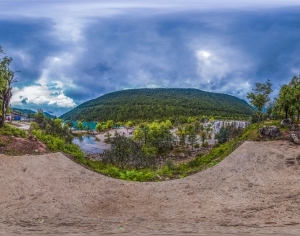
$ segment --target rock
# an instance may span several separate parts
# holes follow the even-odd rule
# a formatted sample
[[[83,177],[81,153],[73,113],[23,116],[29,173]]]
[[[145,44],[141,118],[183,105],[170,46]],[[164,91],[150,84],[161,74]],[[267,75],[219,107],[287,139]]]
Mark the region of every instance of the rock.
[[[180,153],[179,156],[181,158],[185,158],[187,156],[183,153]]]
[[[37,139],[35,135],[30,135],[29,134],[28,139],[33,141],[37,141]]]
[[[300,141],[298,137],[295,133],[291,133],[290,136],[293,142],[297,144],[300,144]]]
[[[268,126],[263,126],[263,127],[259,129],[259,133],[262,135],[263,135],[274,138],[279,136],[280,134],[279,128],[276,126],[272,126],[266,127]]]
[[[280,124],[282,127],[288,127],[292,125],[293,123],[291,119],[289,118],[285,118],[287,119],[283,119]]]

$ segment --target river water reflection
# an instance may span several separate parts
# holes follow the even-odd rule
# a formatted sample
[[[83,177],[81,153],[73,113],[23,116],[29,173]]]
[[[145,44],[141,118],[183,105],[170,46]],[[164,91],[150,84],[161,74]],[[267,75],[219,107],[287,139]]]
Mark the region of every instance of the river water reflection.
[[[106,147],[94,136],[90,135],[83,135],[85,136],[75,137],[72,142],[80,147],[80,149],[86,153],[90,154],[94,154],[101,153],[105,150],[103,149],[107,149],[107,144],[105,145]]]

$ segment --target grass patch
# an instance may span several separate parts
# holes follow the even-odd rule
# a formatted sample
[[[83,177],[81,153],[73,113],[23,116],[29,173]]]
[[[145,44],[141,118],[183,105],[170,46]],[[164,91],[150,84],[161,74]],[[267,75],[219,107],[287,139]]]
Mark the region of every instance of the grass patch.
[[[99,161],[86,160],[87,162],[86,164],[90,167],[95,171],[111,177],[122,179],[124,180],[137,181],[143,182],[150,181],[154,180],[155,176],[155,172],[154,171],[150,169],[134,170],[123,170],[115,166],[109,164],[105,164]]]
[[[84,154],[77,145],[68,143],[63,139],[62,138],[53,136],[45,133],[44,131],[40,130],[32,130],[31,133],[35,135],[38,139],[46,145],[49,150],[54,151],[60,151],[71,155],[78,161],[83,164],[86,164],[86,159],[84,156]]]
[[[11,136],[20,137],[24,138],[28,135],[26,135],[26,131],[24,130],[22,130],[11,125],[7,124],[5,124],[4,127],[0,128],[0,135]]]

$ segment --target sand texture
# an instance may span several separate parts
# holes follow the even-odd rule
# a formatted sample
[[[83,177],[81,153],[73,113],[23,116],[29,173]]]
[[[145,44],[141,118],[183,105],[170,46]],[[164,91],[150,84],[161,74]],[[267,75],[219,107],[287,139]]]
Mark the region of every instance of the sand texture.
[[[270,233],[300,233],[300,147],[286,141],[262,142],[251,142],[247,141],[223,161],[214,167],[204,171],[182,179],[162,182],[141,183],[118,180],[95,173],[75,163],[61,153],[52,153],[35,156],[10,156],[0,155],[0,233],[11,232],[34,233],[138,233],[166,233],[181,234],[187,232],[199,233],[208,232],[216,232],[231,233],[235,232]]]

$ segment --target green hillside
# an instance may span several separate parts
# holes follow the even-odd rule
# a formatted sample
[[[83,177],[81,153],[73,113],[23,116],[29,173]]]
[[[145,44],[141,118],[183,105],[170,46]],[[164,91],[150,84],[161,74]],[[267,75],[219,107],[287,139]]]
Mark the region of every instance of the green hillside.
[[[12,110],[13,110],[22,114],[25,116],[28,116],[29,114],[33,115],[36,114],[36,111],[34,111],[30,109],[13,108],[12,108]],[[45,116],[51,118],[51,119],[55,117],[47,112],[43,112]]]
[[[102,121],[111,119],[115,121],[123,121],[140,119],[141,120],[170,119],[175,119],[179,117],[210,115],[226,117],[240,116],[247,117],[253,113],[254,109],[245,101],[233,96],[222,94],[207,92],[195,89],[174,89],[156,88],[154,89],[133,89],[114,92],[110,93],[84,103],[59,117],[65,120]]]

